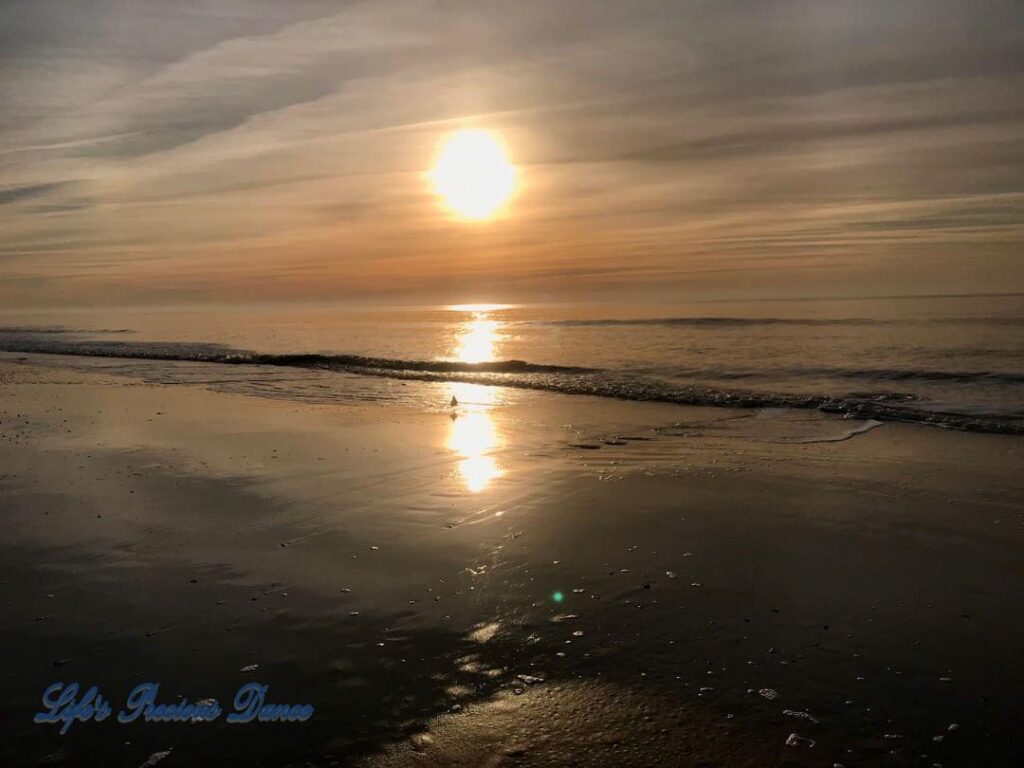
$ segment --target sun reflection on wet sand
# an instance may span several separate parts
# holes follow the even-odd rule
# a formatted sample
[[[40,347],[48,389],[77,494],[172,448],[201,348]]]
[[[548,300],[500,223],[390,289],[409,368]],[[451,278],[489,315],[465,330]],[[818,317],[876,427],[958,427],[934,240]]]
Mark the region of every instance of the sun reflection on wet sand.
[[[479,456],[465,459],[459,463],[458,469],[465,482],[467,489],[473,493],[478,493],[484,490],[494,478],[499,477],[502,473],[494,458],[490,456]]]
[[[458,471],[467,489],[473,493],[478,493],[487,488],[491,481],[501,476],[503,472],[492,453],[502,446],[502,440],[497,430],[495,422],[489,411],[497,401],[497,388],[456,382],[447,384],[449,392],[459,403],[459,410],[454,412],[447,441],[448,448],[463,457],[457,464]]]

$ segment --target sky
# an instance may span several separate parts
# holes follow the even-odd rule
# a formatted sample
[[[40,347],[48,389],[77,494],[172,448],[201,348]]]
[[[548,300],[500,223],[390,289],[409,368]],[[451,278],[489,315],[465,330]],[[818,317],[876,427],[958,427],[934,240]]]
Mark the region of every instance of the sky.
[[[43,307],[270,301],[363,302],[643,300],[880,295],[1024,291],[1024,2],[961,0],[652,1],[230,0],[0,0],[0,307]],[[428,174],[446,136],[469,127],[497,136],[516,167],[517,193],[493,220],[466,222],[443,209]]]

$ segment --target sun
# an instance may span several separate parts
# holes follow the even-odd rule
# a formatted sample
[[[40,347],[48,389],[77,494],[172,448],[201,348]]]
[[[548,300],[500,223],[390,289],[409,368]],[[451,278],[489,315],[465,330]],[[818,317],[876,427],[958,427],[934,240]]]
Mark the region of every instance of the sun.
[[[510,162],[502,144],[487,130],[472,129],[459,131],[447,137],[443,143],[430,176],[435,190],[448,208],[462,218],[469,220],[485,220],[495,215],[515,191],[516,169]]]

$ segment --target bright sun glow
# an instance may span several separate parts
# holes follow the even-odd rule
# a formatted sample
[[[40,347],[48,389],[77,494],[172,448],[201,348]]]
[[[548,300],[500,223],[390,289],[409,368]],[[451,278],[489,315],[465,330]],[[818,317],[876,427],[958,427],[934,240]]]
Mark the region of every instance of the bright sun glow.
[[[495,355],[495,343],[497,335],[498,322],[486,319],[486,315],[479,314],[470,322],[465,324],[460,335],[455,353],[458,360],[467,363],[479,363],[493,360]]]
[[[433,170],[430,175],[436,192],[450,209],[463,218],[473,220],[481,220],[491,218],[514,192],[516,169],[510,162],[503,147],[490,132],[480,130],[462,130],[448,137],[442,147]]]

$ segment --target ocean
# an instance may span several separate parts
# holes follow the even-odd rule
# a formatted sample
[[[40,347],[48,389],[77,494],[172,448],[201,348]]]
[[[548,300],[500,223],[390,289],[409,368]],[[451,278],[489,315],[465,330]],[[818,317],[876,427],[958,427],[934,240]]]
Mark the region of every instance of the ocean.
[[[411,379],[474,383],[633,400],[745,408],[809,409],[866,419],[927,423],[952,429],[1024,434],[1024,295],[991,296],[896,297],[871,299],[714,302],[664,305],[456,305],[405,307],[292,306],[8,311],[0,312],[0,351],[74,356],[78,365],[103,368],[162,383],[199,382],[257,395],[323,402],[416,397],[393,383]]]

